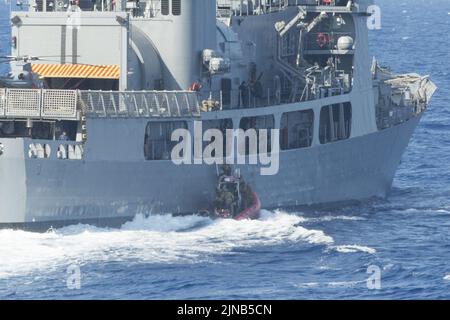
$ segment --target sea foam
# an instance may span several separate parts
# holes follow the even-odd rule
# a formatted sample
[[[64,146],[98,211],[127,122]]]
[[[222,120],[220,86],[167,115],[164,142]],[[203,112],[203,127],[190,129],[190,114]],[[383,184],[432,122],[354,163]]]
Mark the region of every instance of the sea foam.
[[[134,261],[154,263],[194,263],[210,261],[218,254],[230,254],[237,248],[280,245],[285,243],[306,244],[325,247],[334,244],[333,238],[320,230],[312,230],[299,225],[305,221],[302,217],[280,211],[272,212],[263,210],[260,220],[249,221],[215,220],[199,216],[176,216],[166,215],[136,216],[134,220],[123,225],[121,229],[98,228],[87,225],[77,225],[51,231],[47,233],[34,233],[21,231],[5,230],[0,231],[0,278],[34,273],[40,270],[44,272],[67,267],[72,264],[99,263],[111,261]]]

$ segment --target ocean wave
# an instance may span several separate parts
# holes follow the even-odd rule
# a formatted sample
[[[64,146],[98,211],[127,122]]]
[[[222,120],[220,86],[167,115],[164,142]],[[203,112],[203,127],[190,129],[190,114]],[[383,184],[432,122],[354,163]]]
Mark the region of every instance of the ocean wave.
[[[362,252],[370,254],[375,254],[377,250],[366,246],[354,245],[338,245],[340,246],[335,246],[331,248],[337,251],[337,252],[344,253],[351,253]]]
[[[353,281],[342,281],[322,282],[324,283],[316,282],[310,282],[294,284],[296,285],[294,286],[300,289],[323,288],[351,288],[364,285],[367,281],[365,280],[357,280]]]
[[[444,276],[443,279],[443,280],[450,281],[450,274],[448,274]]]
[[[329,282],[325,285],[330,288],[350,288],[362,285],[367,283],[367,280],[356,280],[354,281],[339,281]]]
[[[322,246],[332,245],[335,240],[320,230],[311,230],[299,225],[305,221],[302,217],[279,211],[271,212],[262,210],[261,220],[248,221],[218,220],[197,216],[152,215],[148,217],[139,215],[132,221],[123,225],[121,229],[98,228],[87,225],[77,225],[55,230],[43,234],[9,230],[0,230],[0,262],[0,278],[26,274],[40,270],[46,271],[74,264],[111,261],[134,261],[156,263],[194,263],[211,261],[214,255],[232,253],[233,249],[247,247],[278,245],[288,243],[305,243]]]
[[[309,218],[305,218],[305,222],[329,222],[338,220],[349,221],[361,221],[366,220],[366,218],[355,216],[347,216],[343,215],[335,216],[329,215],[328,216]]]
[[[300,288],[317,288],[321,286],[322,285],[318,282],[308,282],[306,283],[299,283],[295,285],[295,287]]]

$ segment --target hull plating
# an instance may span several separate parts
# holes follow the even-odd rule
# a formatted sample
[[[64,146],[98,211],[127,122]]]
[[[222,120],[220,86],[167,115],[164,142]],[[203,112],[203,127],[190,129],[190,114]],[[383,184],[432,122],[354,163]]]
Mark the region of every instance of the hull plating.
[[[89,158],[83,161],[47,159],[43,160],[29,159],[24,152],[27,142],[22,139],[1,141],[5,144],[6,154],[0,157],[0,225],[6,226],[27,225],[61,225],[84,221],[99,224],[130,219],[138,213],[195,213],[208,207],[212,199],[216,180],[216,167],[204,165],[177,166],[168,161],[121,160],[111,161]],[[420,119],[418,117],[395,127],[371,134],[339,142],[303,149],[281,152],[280,157],[280,172],[274,176],[260,176],[258,166],[242,166],[241,171],[260,197],[264,209],[305,205],[314,205],[386,196],[390,190],[395,172],[411,136]]]

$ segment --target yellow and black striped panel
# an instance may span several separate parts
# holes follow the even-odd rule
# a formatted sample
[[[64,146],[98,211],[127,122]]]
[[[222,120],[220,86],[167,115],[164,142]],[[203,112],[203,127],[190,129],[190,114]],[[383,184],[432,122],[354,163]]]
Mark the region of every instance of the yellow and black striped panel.
[[[115,65],[89,65],[79,64],[75,65],[67,64],[62,65],[60,64],[32,64],[32,71],[38,74],[42,77],[47,78],[75,78],[98,79],[119,79],[120,75],[119,70],[119,66]]]

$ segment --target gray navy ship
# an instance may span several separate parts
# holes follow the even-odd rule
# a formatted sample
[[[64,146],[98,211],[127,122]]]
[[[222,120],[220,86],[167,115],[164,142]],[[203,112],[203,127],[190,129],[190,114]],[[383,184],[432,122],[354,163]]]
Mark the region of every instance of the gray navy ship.
[[[203,131],[210,129],[279,129],[279,172],[274,175],[260,175],[261,165],[242,164],[234,166],[258,195],[264,208],[324,205],[387,196],[402,155],[436,88],[428,77],[415,74],[395,74],[370,57],[368,47],[368,22],[372,1],[366,0],[28,0],[11,12],[11,54],[0,59],[10,64],[11,72],[0,79],[0,227],[37,228],[82,223],[117,225],[139,214],[194,214],[206,209],[214,197],[219,166],[210,164],[176,165],[171,157],[171,151],[176,143],[170,138],[175,129],[194,130],[199,122]]]

